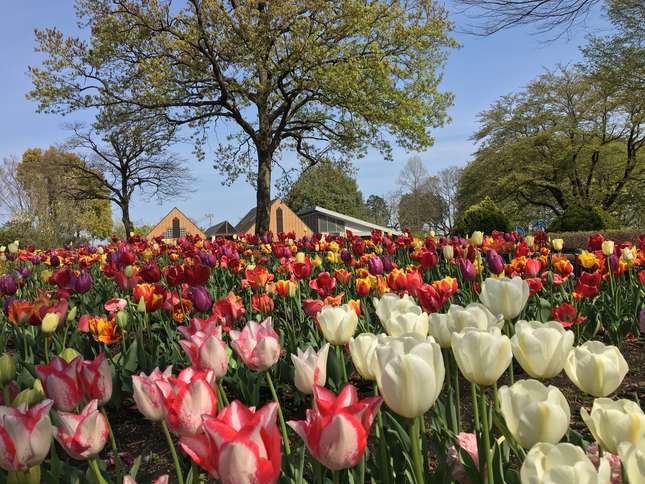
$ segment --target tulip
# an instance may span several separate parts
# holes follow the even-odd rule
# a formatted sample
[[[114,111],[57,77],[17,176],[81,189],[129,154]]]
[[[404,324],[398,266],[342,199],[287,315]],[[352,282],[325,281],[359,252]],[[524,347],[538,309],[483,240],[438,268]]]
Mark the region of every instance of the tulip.
[[[29,408],[26,403],[16,407],[0,406],[0,467],[7,471],[25,471],[31,467],[39,465],[49,454],[53,432],[53,427],[50,420],[49,411],[53,404],[52,400],[45,400]]]
[[[394,313],[405,313],[417,306],[417,305],[413,298],[408,295],[407,294],[401,297],[395,293],[386,293],[379,299],[373,297],[373,302],[375,309],[375,311],[381,322],[384,323],[389,320]]]
[[[535,241],[535,240],[534,236],[530,235],[527,235],[524,240],[526,244],[529,248],[533,248]]]
[[[586,343],[572,349],[565,362],[564,369],[570,380],[582,391],[596,397],[606,397],[615,391],[621,383],[629,369],[627,363],[617,347],[606,345],[598,341],[587,341]]]
[[[136,286],[133,291],[133,299],[143,310],[142,312],[152,313],[161,307],[165,298],[165,292],[163,288],[160,284],[142,283]]]
[[[10,296],[15,294],[17,290],[17,284],[15,280],[11,275],[7,274],[0,276],[0,293],[6,296]]]
[[[193,367],[200,370],[211,370],[216,378],[222,378],[226,373],[228,369],[228,355],[226,343],[222,339],[222,327],[218,326],[208,334],[198,330],[187,339],[182,340],[179,342],[191,361]]]
[[[36,370],[40,378],[43,382],[46,396],[54,401],[54,406],[57,410],[68,411],[74,410],[79,404],[83,396],[78,380],[78,370],[81,360],[77,358],[68,363],[60,357],[56,356],[51,359],[50,364],[44,365],[45,364],[36,365]]]
[[[601,450],[596,442],[595,442],[586,449],[586,454],[597,470],[600,463],[600,455],[602,452],[602,457],[606,460],[610,468],[610,484],[622,484],[627,481],[623,481],[620,458],[618,455]]]
[[[527,276],[534,278],[539,274],[541,267],[540,261],[536,259],[528,259],[525,264],[524,271]]]
[[[629,483],[645,482],[645,439],[641,439],[636,445],[629,442],[623,442],[618,445],[618,453],[622,462],[623,470],[627,477]]]
[[[304,352],[299,349],[297,351],[297,355],[292,354],[291,358],[295,368],[295,384],[298,390],[304,394],[313,394],[313,385],[325,386],[326,380],[326,372],[329,344],[327,343],[317,353],[312,347],[308,347]]]
[[[142,372],[138,375],[132,375],[133,391],[133,398],[140,413],[146,418],[153,421],[160,421],[164,418],[163,407],[163,396],[157,385],[157,381],[163,381],[167,382],[172,375],[172,365],[162,373],[157,367],[152,371],[149,376]]]
[[[45,333],[51,333],[55,332],[58,327],[60,322],[60,316],[56,313],[50,312],[46,313],[42,319],[41,326],[41,330]]]
[[[376,346],[379,338],[377,335],[370,333],[361,333],[355,338],[350,338],[349,346],[351,357],[355,368],[362,378],[369,381],[376,379],[373,369],[375,363],[374,359]]]
[[[389,320],[382,322],[387,332],[390,336],[401,336],[408,333],[416,333],[423,337],[428,336],[428,327],[429,315],[423,311],[420,307],[416,306],[410,308],[410,310],[404,313],[396,313],[392,314]]]
[[[608,484],[610,477],[610,469],[606,459],[600,459],[598,471],[594,466],[581,448],[569,443],[562,443],[555,445],[548,443],[538,443],[528,453],[521,467],[520,476],[522,484]]]
[[[454,249],[452,245],[448,244],[442,247],[442,252],[444,259],[448,260],[452,260],[454,257]]]
[[[0,357],[0,387],[3,387],[13,381],[16,375],[16,365],[14,359],[11,354],[7,353],[3,353]]]
[[[109,430],[107,421],[105,417],[98,409],[98,400],[92,400],[85,407],[80,414],[64,412],[58,412],[59,423],[55,437],[60,444],[71,457],[78,460],[83,460],[91,458],[101,452],[107,442],[109,434]]]
[[[329,343],[340,346],[347,344],[355,332],[358,322],[358,318],[355,311],[346,304],[339,306],[333,306],[325,305],[320,311],[317,316],[320,328],[325,338]]]
[[[85,398],[88,401],[96,399],[100,405],[103,405],[111,399],[113,387],[112,376],[110,365],[106,357],[105,353],[101,352],[95,360],[81,361],[78,368],[78,381]]]
[[[480,301],[494,314],[502,314],[506,320],[511,320],[519,315],[526,305],[529,295],[529,284],[518,276],[511,279],[501,278],[499,279],[487,278],[482,285],[480,296]]]
[[[74,288],[75,292],[80,293],[84,293],[88,291],[92,286],[93,280],[90,274],[87,271],[83,270],[75,277],[74,282]]]
[[[340,470],[356,466],[362,458],[367,444],[367,439],[372,422],[382,402],[381,397],[370,397],[363,400],[358,400],[358,392],[354,386],[347,384],[337,396],[332,392],[320,386],[314,386],[314,408],[307,410],[306,420],[300,421],[288,421],[289,426],[302,438],[313,457],[331,470]]]
[[[179,443],[184,451],[213,477],[220,480],[224,484],[251,483],[277,483],[281,470],[280,435],[276,423],[277,404],[273,401],[256,410],[252,407],[247,407],[235,400],[231,405],[223,408],[217,416],[203,416],[204,435],[182,438]]]
[[[554,386],[547,387],[537,380],[520,380],[510,386],[502,386],[498,393],[501,410],[509,430],[513,436],[525,449],[529,449],[539,442],[557,444],[568,430],[570,419],[570,409],[566,399],[560,390]]]
[[[436,313],[432,313],[429,318],[429,333],[442,348],[450,348],[451,344],[451,340],[452,328],[448,314]]]
[[[201,313],[206,312],[210,310],[212,305],[212,299],[208,289],[202,286],[198,286],[191,289],[191,298],[193,306],[197,312]]]
[[[491,272],[496,275],[501,274],[504,270],[504,262],[501,256],[493,249],[489,249],[486,253],[486,259],[488,267]]]
[[[459,260],[459,263],[461,275],[464,280],[470,281],[474,281],[476,277],[476,271],[474,266],[472,262],[468,259],[463,258]]]
[[[512,362],[512,352],[509,338],[501,333],[500,328],[494,327],[487,331],[474,328],[466,328],[462,333],[453,333],[451,340],[451,345],[455,359],[461,372],[468,381],[483,386],[489,386],[496,382]]]
[[[511,344],[513,355],[525,372],[535,379],[549,379],[555,377],[562,371],[567,357],[573,345],[574,335],[572,331],[565,330],[560,323],[553,321],[542,323],[535,321],[526,321],[520,320],[515,326],[515,334],[511,339]]]
[[[470,327],[485,330],[495,327],[501,328],[504,322],[501,316],[496,316],[489,311],[487,307],[479,303],[471,303],[465,307],[455,304],[451,304],[447,312],[448,324],[451,332],[462,332],[465,328]]]
[[[614,248],[615,246],[613,241],[609,240],[606,240],[602,242],[601,247],[602,252],[604,256],[608,257],[614,254]]]
[[[556,252],[560,252],[562,251],[564,246],[564,242],[563,239],[552,239],[551,242],[552,247]]]
[[[212,372],[198,371],[191,368],[186,368],[176,378],[171,376],[166,380],[158,379],[155,383],[162,395],[162,405],[165,421],[172,432],[180,436],[192,436],[202,432],[202,424],[201,415],[215,415],[217,408],[217,397],[210,383],[213,379]]]
[[[269,317],[259,324],[254,321],[249,321],[242,331],[230,331],[231,345],[247,367],[255,371],[264,371],[271,367],[278,361],[281,352],[281,348],[278,335],[273,328],[272,319]]]
[[[645,414],[637,403],[626,399],[616,401],[606,398],[598,398],[594,400],[592,409],[590,414],[583,406],[580,411],[583,420],[600,446],[605,450],[614,454],[618,453],[618,446],[622,441],[636,444],[645,438]]]
[[[127,306],[127,300],[120,298],[114,298],[109,300],[104,303],[104,308],[107,312],[112,313],[118,312],[123,309]]]
[[[377,345],[375,352],[376,356],[375,375],[380,392],[389,408],[398,414],[410,418],[421,416],[433,406],[442,388],[445,376],[445,369],[441,349],[432,337],[424,338],[416,334],[410,334],[394,338],[388,338]]]
[[[483,243],[483,233],[480,231],[475,231],[471,234],[470,238],[470,242],[475,246],[478,247],[482,245]]]
[[[369,273],[373,275],[378,275],[383,274],[384,268],[383,261],[377,256],[371,256],[367,263]]]
[[[234,323],[240,320],[245,313],[245,308],[241,298],[232,292],[230,292],[227,296],[218,300],[213,306],[213,316],[223,327],[224,331],[228,331]]]

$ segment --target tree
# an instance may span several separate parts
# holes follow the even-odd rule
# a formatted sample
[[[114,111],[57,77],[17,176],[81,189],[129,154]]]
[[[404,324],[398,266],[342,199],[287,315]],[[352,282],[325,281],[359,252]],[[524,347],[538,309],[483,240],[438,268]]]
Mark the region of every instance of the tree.
[[[0,213],[4,219],[16,220],[17,219],[24,220],[31,211],[29,196],[24,187],[17,176],[17,168],[20,162],[18,158],[14,156],[4,158],[0,170],[0,206],[2,211]]]
[[[417,192],[407,193],[401,196],[398,208],[398,220],[401,227],[409,229],[414,232],[420,232],[426,230],[426,225],[433,228],[437,226],[442,217],[442,201],[433,191],[419,189]]]
[[[365,204],[369,218],[373,223],[384,226],[388,226],[390,223],[389,208],[386,200],[381,196],[372,194],[367,199]]]
[[[368,2],[313,0],[277,0],[269,2],[250,0],[187,0],[181,7],[167,0],[77,0],[80,22],[90,29],[90,41],[65,36],[55,28],[37,31],[37,50],[45,55],[43,66],[29,68],[34,86],[28,97],[37,101],[39,111],[65,113],[80,109],[113,106],[143,118],[156,117],[176,126],[187,125],[194,130],[196,152],[202,156],[208,130],[219,123],[225,123],[230,134],[218,149],[215,166],[231,181],[243,174],[253,179],[257,190],[256,229],[259,234],[269,228],[272,170],[284,150],[295,150],[299,157],[312,165],[335,154],[349,157],[362,156],[371,145],[390,157],[392,141],[407,149],[419,151],[433,144],[432,129],[444,124],[451,96],[438,90],[446,49],[457,44],[447,36],[450,26],[445,9],[431,0],[377,0]]]
[[[402,192],[414,193],[418,193],[425,184],[426,186],[429,176],[429,174],[420,157],[416,156],[412,156],[406,163],[399,175],[398,182],[399,187]]]
[[[439,228],[446,233],[451,231],[456,221],[457,213],[457,202],[458,188],[463,169],[458,167],[452,166],[439,171],[435,177],[435,181],[433,185],[437,195],[442,201],[443,215]]]
[[[173,141],[175,131],[172,127],[153,118],[139,120],[121,116],[107,109],[100,116],[95,129],[84,130],[79,124],[70,127],[74,134],[68,143],[68,147],[75,150],[84,157],[85,164],[71,163],[68,167],[71,175],[78,179],[79,183],[72,185],[70,193],[74,198],[86,200],[108,200],[114,203],[120,208],[122,214],[121,218],[126,235],[134,230],[130,212],[130,207],[133,195],[138,192],[148,198],[162,201],[185,196],[192,188],[193,179],[188,169],[180,158],[168,150]]]
[[[319,206],[351,216],[359,218],[366,218],[367,212],[363,201],[363,197],[353,176],[347,169],[325,162],[303,171],[298,179],[286,195],[285,202],[292,210],[297,211],[315,206]]]
[[[78,200],[69,194],[82,188],[76,185],[89,182],[88,180],[80,181],[72,176],[66,167],[73,165],[87,169],[86,165],[74,154],[51,146],[48,150],[30,149],[25,152],[20,162],[16,167],[16,176],[29,198],[29,222],[39,236],[38,245],[59,245],[69,241],[87,238],[104,238],[110,235],[112,227],[110,202],[106,199],[100,200]],[[82,189],[100,192],[101,186],[92,180],[93,185]]]

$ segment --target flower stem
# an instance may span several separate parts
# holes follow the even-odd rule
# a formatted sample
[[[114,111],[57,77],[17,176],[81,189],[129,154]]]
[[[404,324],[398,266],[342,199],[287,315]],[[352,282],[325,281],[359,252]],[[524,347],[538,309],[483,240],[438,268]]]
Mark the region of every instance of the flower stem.
[[[98,484],[108,484],[104,477],[103,477],[99,468],[97,459],[95,458],[96,457],[89,459],[88,463],[90,467],[93,471],[96,478]]]
[[[267,382],[274,400],[278,405],[278,415],[282,434],[283,438],[283,442],[285,449],[285,454],[287,457],[291,454],[290,446],[283,413],[271,376],[269,371],[265,372]]]
[[[409,430],[409,436],[410,440],[412,457],[414,469],[413,468],[416,484],[424,484],[424,465],[421,451],[419,429],[420,431],[420,417],[410,420]]]
[[[484,448],[485,458],[489,484],[493,484],[494,482],[490,441],[490,431],[488,419],[488,410],[486,400],[486,393],[482,388],[481,401],[482,429]]]
[[[333,470],[332,473],[332,480],[333,484],[339,484],[340,482],[340,472],[336,470]]]
[[[471,386],[472,406],[474,415],[475,423],[475,433],[479,432],[481,427],[480,424],[479,411],[477,395],[477,390],[476,385],[472,382]]]
[[[381,410],[379,409],[377,416],[377,427],[376,432],[379,445],[379,465],[380,475],[384,484],[390,484],[390,477],[391,477],[389,456],[387,450]],[[375,382],[374,387],[374,395],[379,396],[378,385]]]
[[[107,413],[104,407],[101,407],[101,412],[105,418],[108,426],[110,442],[112,447],[113,455],[117,471],[117,474],[119,481],[123,479],[123,464],[121,460],[112,427],[109,420]]]
[[[171,435],[166,424],[165,420],[162,420],[161,423],[172,457],[175,468],[177,479],[179,484],[184,484],[184,479],[181,467],[179,461],[174,443]]]
[[[348,383],[348,378],[342,346],[336,346],[337,355],[342,372],[342,379],[343,377],[342,385],[344,385]]]
[[[47,335],[45,333],[44,338],[44,355],[45,363],[48,364],[49,362],[49,353],[48,342],[49,340]]]

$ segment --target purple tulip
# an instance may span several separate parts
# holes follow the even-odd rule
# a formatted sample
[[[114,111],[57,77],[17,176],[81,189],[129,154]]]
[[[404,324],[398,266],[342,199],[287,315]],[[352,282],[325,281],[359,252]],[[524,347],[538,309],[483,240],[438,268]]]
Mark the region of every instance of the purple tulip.
[[[17,285],[15,279],[10,275],[7,274],[0,276],[0,292],[5,295],[11,296],[15,294],[17,290]]]
[[[11,304],[15,299],[12,295],[11,297],[7,297],[4,301],[3,305],[3,309],[5,316],[8,316],[9,307]],[[641,322],[642,320],[643,312],[642,314],[641,312]]]
[[[192,287],[191,293],[193,306],[196,311],[202,313],[208,311],[212,306],[212,300],[211,296],[209,292],[206,288],[199,286],[201,287]]]
[[[29,278],[32,274],[32,270],[28,267],[24,266],[26,267],[21,267],[16,269],[15,272],[17,277],[21,279],[25,279]]]
[[[460,271],[463,279],[469,281],[474,281],[476,277],[476,273],[475,268],[473,264],[469,259],[461,258],[459,261]]]
[[[60,264],[60,260],[58,256],[54,254],[50,256],[50,263],[51,267],[58,267]]]
[[[347,265],[351,262],[352,258],[352,254],[347,249],[343,249],[341,252],[341,258],[346,265]]]
[[[496,275],[502,273],[504,270],[504,262],[501,256],[493,249],[489,249],[486,254],[486,258],[488,266],[490,271]]]
[[[616,272],[618,269],[618,265],[619,260],[616,254],[614,253],[608,258],[609,260],[609,265],[612,272]]]
[[[388,257],[390,256],[382,255],[380,258],[382,262],[384,272],[391,272],[393,268],[392,260]]]
[[[82,270],[78,276],[74,278],[73,286],[75,291],[79,293],[84,293],[88,291],[91,287],[93,283],[93,280],[90,274],[86,271]]]
[[[384,270],[384,265],[380,258],[376,256],[372,256],[367,263],[368,269],[371,274],[376,276],[382,274]]]
[[[40,256],[36,255],[34,255],[31,259],[32,264],[37,265],[38,265],[42,262],[42,258]]]

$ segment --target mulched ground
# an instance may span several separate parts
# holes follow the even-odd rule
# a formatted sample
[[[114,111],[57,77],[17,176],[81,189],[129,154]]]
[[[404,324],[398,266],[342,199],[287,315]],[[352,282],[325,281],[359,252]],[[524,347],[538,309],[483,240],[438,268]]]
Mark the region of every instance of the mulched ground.
[[[127,402],[123,408],[110,412],[110,419],[125,460],[130,461],[140,454],[144,457],[139,473],[142,482],[147,482],[150,476],[156,476],[163,473],[170,473],[172,483],[174,478],[172,462],[161,427],[145,420],[138,412],[132,402]],[[635,341],[625,342],[621,350],[631,369],[613,398],[625,398],[640,402],[645,398],[645,373],[642,368],[645,361],[645,337]],[[571,383],[564,372],[559,376],[543,383],[557,386],[563,393],[567,399],[571,408],[571,428],[583,434],[590,440],[590,435],[580,415],[580,408],[584,406],[590,409],[594,398],[583,394]],[[284,393],[279,396],[286,403],[285,418],[304,418],[305,405],[303,400],[298,405],[292,396]],[[463,382],[461,408],[462,421],[466,424],[473,421],[470,397],[470,388],[467,382]],[[516,380],[527,377],[516,363],[514,368]],[[292,435],[292,447],[299,448],[301,444],[296,436]],[[271,398],[268,392],[261,395],[261,401],[269,401]],[[499,382],[500,386],[506,383],[504,376]],[[355,381],[367,391],[367,387]]]

